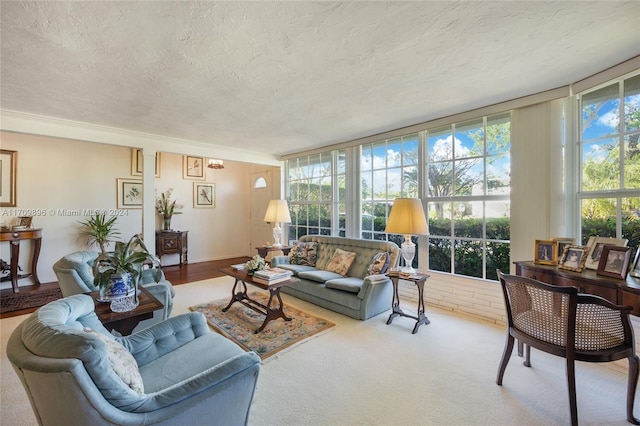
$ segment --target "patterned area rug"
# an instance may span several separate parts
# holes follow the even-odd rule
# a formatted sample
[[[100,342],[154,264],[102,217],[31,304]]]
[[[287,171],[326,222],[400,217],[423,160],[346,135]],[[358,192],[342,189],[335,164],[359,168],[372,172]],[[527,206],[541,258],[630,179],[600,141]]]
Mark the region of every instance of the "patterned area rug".
[[[231,339],[248,351],[255,351],[264,360],[284,349],[301,342],[319,333],[334,328],[335,324],[324,319],[307,313],[297,308],[284,304],[284,312],[292,321],[285,321],[281,318],[269,322],[264,330],[258,334],[254,334],[255,330],[261,326],[265,316],[237,302],[226,312],[221,312],[231,299],[226,298],[190,307],[191,310],[203,313],[212,327],[221,334]],[[266,306],[268,299],[266,293],[251,293],[249,297]]]

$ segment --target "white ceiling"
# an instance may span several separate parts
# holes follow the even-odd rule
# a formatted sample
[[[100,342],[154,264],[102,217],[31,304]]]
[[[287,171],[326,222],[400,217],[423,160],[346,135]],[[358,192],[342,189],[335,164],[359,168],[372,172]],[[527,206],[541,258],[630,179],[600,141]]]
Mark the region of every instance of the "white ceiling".
[[[598,1],[521,1],[263,2],[119,1],[115,2],[1,1],[1,110],[14,111],[187,140],[275,154],[285,154],[342,142],[570,84],[633,57],[640,53],[640,2]]]

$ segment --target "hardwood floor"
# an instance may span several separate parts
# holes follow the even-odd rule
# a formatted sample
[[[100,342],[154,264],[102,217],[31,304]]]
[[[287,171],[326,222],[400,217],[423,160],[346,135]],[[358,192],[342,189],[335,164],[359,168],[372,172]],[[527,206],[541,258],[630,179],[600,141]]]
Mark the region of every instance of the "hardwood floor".
[[[0,290],[0,319],[30,313],[34,311],[45,304],[62,297],[57,281],[34,286],[20,287],[20,293],[13,293],[12,288]],[[174,285],[178,285],[222,276],[218,269],[234,264],[246,262],[250,257],[240,257],[206,262],[185,264],[181,269],[178,265],[163,267],[166,279]]]

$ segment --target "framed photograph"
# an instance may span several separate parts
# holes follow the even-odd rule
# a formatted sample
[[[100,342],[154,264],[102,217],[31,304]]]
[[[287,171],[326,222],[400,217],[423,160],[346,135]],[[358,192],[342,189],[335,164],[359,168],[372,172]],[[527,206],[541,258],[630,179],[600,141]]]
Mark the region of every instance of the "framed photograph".
[[[598,269],[600,259],[603,249],[606,245],[610,245],[624,247],[627,245],[628,239],[618,239],[607,237],[590,237],[588,241],[587,245],[590,249],[590,254],[585,265],[586,268],[596,270]]]
[[[608,276],[620,279],[626,279],[631,255],[632,251],[631,247],[616,246],[610,245],[605,245],[602,250],[599,263],[598,265],[597,274],[600,275]]]
[[[629,274],[635,277],[636,277],[640,278],[640,247],[636,249],[636,252],[635,257],[630,270]]]
[[[553,265],[557,265],[558,261],[557,256],[557,243],[552,240],[535,240],[535,246],[534,263],[541,264]]]
[[[17,202],[16,198],[17,194],[17,151],[4,150],[0,150],[0,207],[17,207]]]
[[[21,216],[20,218],[19,216],[18,226],[23,226],[27,228],[31,228],[32,224],[33,217],[31,216]]]
[[[117,178],[117,209],[142,209],[142,203],[143,185],[142,180],[138,179]]]
[[[131,157],[131,176],[142,176],[143,170],[143,162],[142,149],[132,148]],[[158,151],[155,158],[155,177],[160,177],[160,159],[161,155]]]
[[[193,208],[215,208],[215,183],[199,182],[194,182],[193,187]]]
[[[569,245],[575,245],[575,239],[573,238],[561,237],[554,237],[556,238],[551,239],[557,243],[558,263],[560,263],[562,255],[564,252],[565,247]]]
[[[588,257],[589,247],[587,246],[568,245],[564,247],[562,255],[558,264],[558,268],[577,272],[581,272],[584,268],[585,263]]]
[[[204,180],[205,176],[205,170],[204,157],[198,157],[194,156],[184,155],[183,158],[183,179],[193,179]]]

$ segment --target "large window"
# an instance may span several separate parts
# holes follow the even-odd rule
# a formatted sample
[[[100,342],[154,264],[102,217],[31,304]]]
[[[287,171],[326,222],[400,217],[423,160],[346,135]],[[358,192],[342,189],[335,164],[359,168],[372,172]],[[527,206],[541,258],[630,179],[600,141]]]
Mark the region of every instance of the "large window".
[[[418,134],[414,134],[403,137],[374,143],[361,146],[360,174],[361,178],[361,237],[365,239],[388,240],[388,235],[384,233],[389,212],[395,198],[402,197],[418,198],[418,151],[419,143]],[[396,242],[400,243],[405,239],[400,236],[389,238]]]
[[[345,178],[344,151],[336,151],[332,152],[321,153],[288,160],[286,164],[288,174],[287,185],[287,191],[292,222],[289,227],[289,239],[297,239],[305,234],[330,235],[334,234],[343,235],[343,231],[333,229],[339,222],[337,218],[339,212],[344,212],[344,186]]]
[[[580,169],[580,189],[578,193],[581,216],[581,235],[583,243],[591,236],[603,236],[629,239],[629,246],[636,247],[640,244],[640,148],[638,144],[640,137],[640,75],[636,75],[578,95],[580,116],[579,147]]]
[[[429,269],[480,278],[497,279],[496,269],[509,270],[510,234],[510,116],[508,113],[490,117],[486,117],[427,131],[427,155],[425,179],[430,234],[429,243]]]

